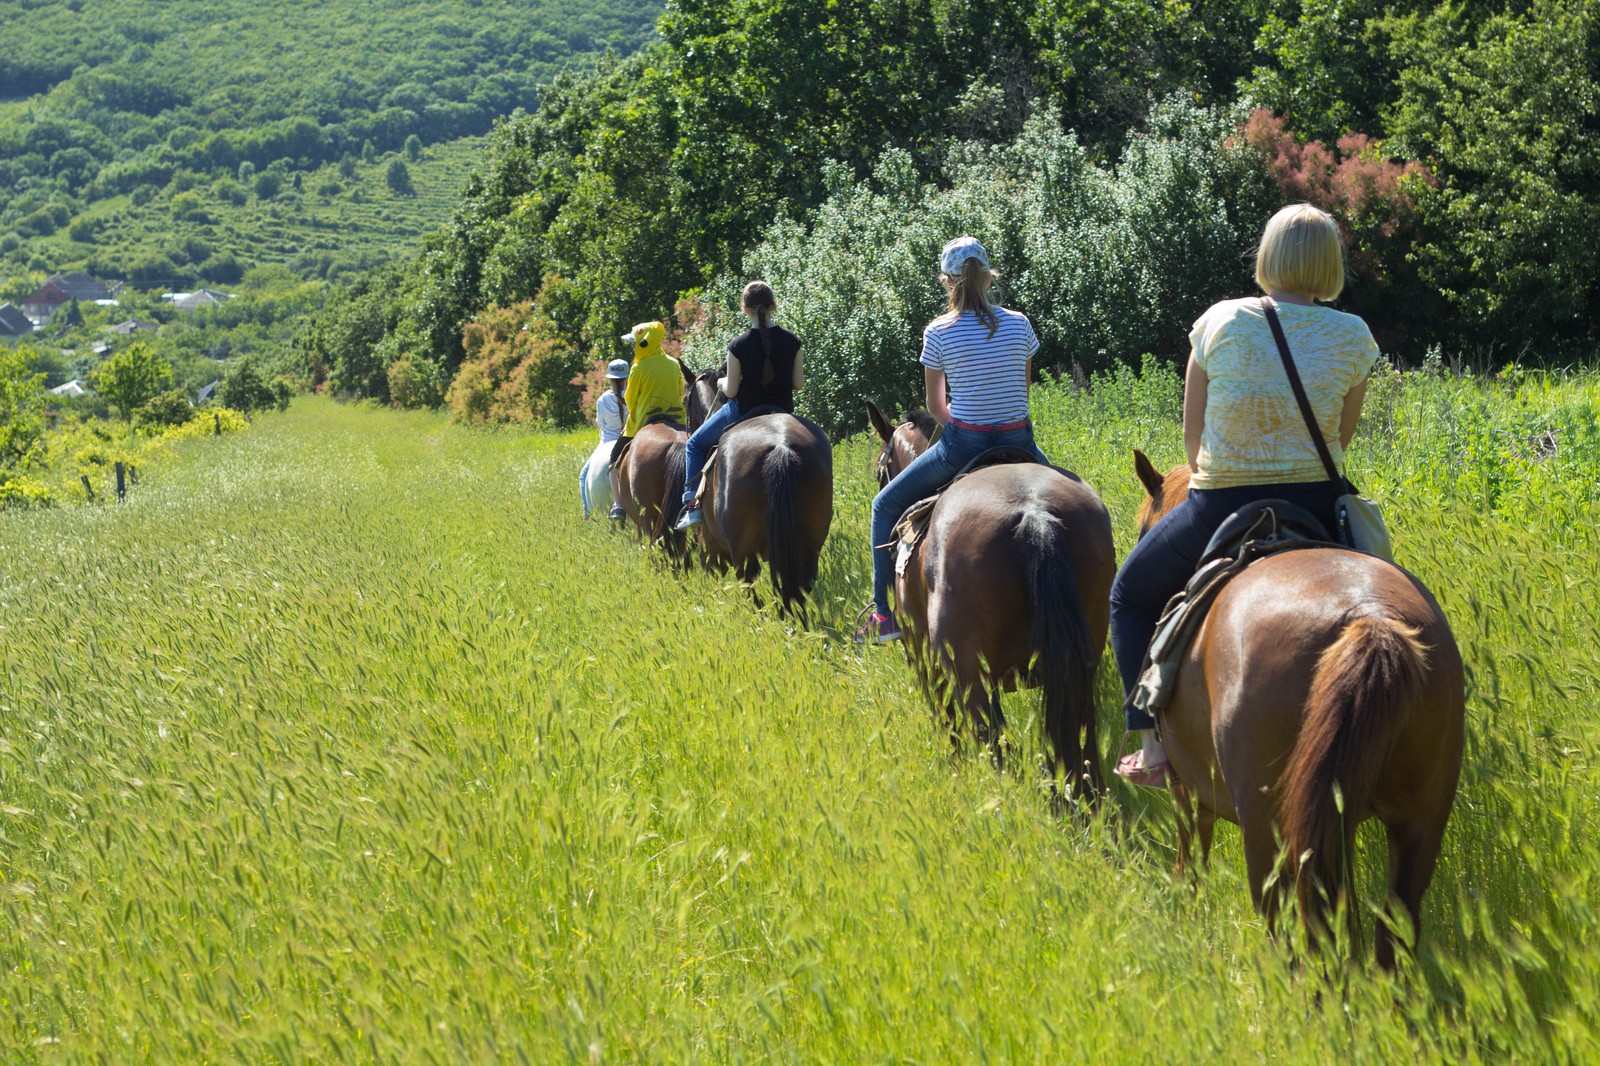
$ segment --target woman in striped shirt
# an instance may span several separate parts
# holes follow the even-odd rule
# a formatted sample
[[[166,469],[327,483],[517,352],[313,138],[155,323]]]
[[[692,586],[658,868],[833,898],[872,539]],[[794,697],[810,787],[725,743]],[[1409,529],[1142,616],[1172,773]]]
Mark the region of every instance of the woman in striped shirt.
[[[1040,346],[1028,317],[990,303],[988,293],[994,277],[984,247],[973,237],[961,236],[947,243],[940,256],[940,275],[948,296],[948,310],[925,328],[922,354],[927,410],[943,428],[936,442],[879,492],[873,502],[871,525],[874,590],[868,621],[856,632],[857,643],[884,643],[901,638],[901,629],[889,605],[889,588],[893,578],[893,549],[884,548],[905,508],[937,491],[982,451],[1005,444],[1031,450],[1042,464],[1049,461],[1034,443],[1028,401],[1032,357]]]

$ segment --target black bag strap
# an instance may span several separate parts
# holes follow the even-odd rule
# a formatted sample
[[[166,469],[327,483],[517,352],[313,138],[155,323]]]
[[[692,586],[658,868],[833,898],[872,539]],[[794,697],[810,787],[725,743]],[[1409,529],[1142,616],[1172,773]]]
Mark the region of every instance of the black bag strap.
[[[1322,463],[1331,482],[1343,492],[1344,483],[1339,475],[1316,419],[1294,362],[1283,330],[1272,302],[1268,297],[1262,297],[1260,303],[1272,333],[1299,408]]]

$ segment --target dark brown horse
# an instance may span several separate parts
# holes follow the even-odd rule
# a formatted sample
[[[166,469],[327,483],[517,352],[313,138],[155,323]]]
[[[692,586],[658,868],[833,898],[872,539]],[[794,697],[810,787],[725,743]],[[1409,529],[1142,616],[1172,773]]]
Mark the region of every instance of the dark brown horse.
[[[753,585],[765,558],[782,611],[795,610],[804,622],[804,600],[817,579],[819,557],[833,518],[833,471],[831,445],[825,433],[812,422],[791,414],[771,413],[746,419],[727,429],[705,474],[701,500],[706,519],[700,524],[700,540],[708,565],[724,571],[731,566],[739,580]]]
[[[660,421],[650,422],[639,429],[613,472],[615,497],[626,515],[641,535],[654,544],[663,544],[675,563],[687,560],[686,537],[672,530],[681,512],[685,473],[685,447],[688,435],[704,418],[704,408],[695,403],[695,377],[679,363],[685,386],[685,404],[691,418],[688,430],[674,422]]]
[[[1186,863],[1196,811],[1202,860],[1208,854],[1216,816],[1241,826],[1253,902],[1272,924],[1287,885],[1293,884],[1303,919],[1314,940],[1323,939],[1331,910],[1343,902],[1353,945],[1359,941],[1358,908],[1347,896],[1356,827],[1373,816],[1383,821],[1388,837],[1388,914],[1376,933],[1376,956],[1381,967],[1393,968],[1400,914],[1418,931],[1421,901],[1433,874],[1455,794],[1463,750],[1464,684],[1462,664],[1453,634],[1434,598],[1410,573],[1376,557],[1330,545],[1270,555],[1246,568],[1220,592],[1186,654],[1171,703],[1161,714],[1162,737],[1180,783],[1172,785],[1179,818],[1179,864]],[[1136,473],[1149,494],[1138,519],[1141,536],[1185,497],[1189,487],[1190,468],[1178,465],[1162,478],[1142,452],[1135,451]],[[1268,887],[1281,847],[1289,866],[1282,880]]]
[[[1043,688],[1044,729],[1052,754],[1052,771],[1066,772],[1069,793],[1097,792],[1101,786],[1094,687],[1109,624],[1109,592],[1116,565],[1110,518],[1095,491],[1073,475],[1034,462],[985,467],[957,481],[938,499],[917,552],[896,578],[896,596],[902,623],[909,626],[908,651],[937,709],[942,709],[954,734],[964,714],[980,737],[996,739],[1003,724],[1000,690],[1014,691],[1019,683]],[[877,469],[880,488],[928,447],[935,423],[923,411],[894,426],[869,402],[869,418],[884,444]]]

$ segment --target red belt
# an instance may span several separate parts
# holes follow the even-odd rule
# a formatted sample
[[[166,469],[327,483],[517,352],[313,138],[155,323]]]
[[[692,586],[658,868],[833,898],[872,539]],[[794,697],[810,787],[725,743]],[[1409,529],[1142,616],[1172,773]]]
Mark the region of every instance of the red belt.
[[[1031,421],[1027,418],[1015,421],[997,424],[978,424],[966,422],[952,418],[949,423],[959,429],[979,432],[994,433],[1013,431],[1027,428]]]

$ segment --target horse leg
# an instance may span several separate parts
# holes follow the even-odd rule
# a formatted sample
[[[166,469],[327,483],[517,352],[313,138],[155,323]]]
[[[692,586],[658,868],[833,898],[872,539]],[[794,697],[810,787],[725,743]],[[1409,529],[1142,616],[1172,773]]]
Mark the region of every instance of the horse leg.
[[[1208,866],[1213,841],[1216,813],[1212,808],[1201,804],[1198,811],[1197,824],[1198,836],[1200,848],[1199,864],[1202,868]]]
[[[1442,822],[1437,825],[1419,825],[1401,822],[1389,822],[1386,826],[1389,849],[1388,894],[1385,917],[1377,923],[1375,953],[1379,967],[1387,971],[1395,970],[1397,942],[1402,950],[1413,950],[1420,939],[1421,900],[1431,880],[1441,847],[1444,827]],[[1409,931],[1398,926],[1402,916],[1409,922]]]
[[[1190,871],[1191,847],[1196,825],[1196,799],[1192,792],[1180,782],[1175,781],[1170,785],[1177,828],[1177,846],[1174,872],[1175,876],[1181,876]]]
[[[1277,916],[1281,901],[1283,885],[1279,882],[1268,883],[1273,877],[1280,849],[1271,818],[1263,816],[1265,812],[1252,812],[1249,816],[1242,809],[1239,813],[1239,822],[1243,836],[1248,879],[1254,908],[1265,918],[1269,934],[1275,932]]]

